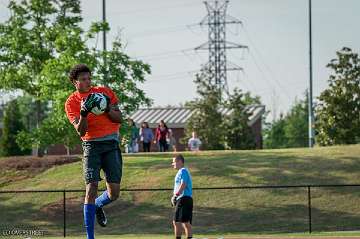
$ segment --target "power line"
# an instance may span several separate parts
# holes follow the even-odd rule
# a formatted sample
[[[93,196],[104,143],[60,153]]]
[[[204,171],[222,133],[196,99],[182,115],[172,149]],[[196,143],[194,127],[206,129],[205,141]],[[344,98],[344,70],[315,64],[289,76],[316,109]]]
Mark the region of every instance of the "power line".
[[[251,81],[241,80],[240,76],[240,72],[236,72],[235,75],[236,73],[236,79],[238,82],[242,82],[243,85],[249,90],[255,91],[258,92],[257,88]],[[242,71],[243,74],[248,80],[249,78],[245,71]],[[250,87],[248,86],[250,85]],[[249,82],[249,85],[248,84]]]
[[[182,25],[181,26],[169,27],[157,29],[150,29],[146,31],[142,31],[137,33],[131,34],[130,33],[128,39],[134,39],[142,37],[147,37],[156,35],[169,34],[186,30],[188,30],[188,28],[186,26]]]
[[[183,51],[183,53],[189,60],[193,62],[194,60],[191,58],[189,57],[193,54],[195,56],[195,60],[201,64],[203,64],[205,61],[198,52],[197,52],[192,49],[192,51],[187,53],[186,51]]]
[[[191,72],[178,72],[178,73],[166,75],[154,76],[152,76],[156,78],[148,81],[146,82],[148,83],[152,83],[156,82],[169,81],[181,79],[185,79],[186,78],[190,79],[195,76],[191,75]]]
[[[271,76],[271,78],[277,85],[281,90],[282,93],[285,94],[288,99],[291,100],[291,97],[288,95],[286,90],[285,90],[277,79],[278,78],[274,77],[274,74],[268,65],[264,61],[260,52],[257,48],[255,44],[252,40],[249,33],[243,25],[242,29],[244,30],[245,34],[249,41],[249,42],[252,46],[252,47],[259,56],[259,60],[260,59],[262,63],[270,74]],[[255,55],[253,55],[250,51],[250,54],[253,58],[255,63],[260,70],[260,67],[258,63],[256,63]],[[263,74],[265,75],[264,72]]]
[[[196,32],[193,30],[194,26],[198,26],[198,24],[189,24],[191,25],[186,25],[186,26],[190,31],[196,35],[199,35],[201,33],[197,32]],[[202,32],[203,33],[204,33],[202,28],[200,28]]]
[[[186,7],[191,6],[198,5],[201,3],[199,2],[194,3],[194,1],[192,1],[188,3],[184,3],[173,5],[173,4],[161,7],[153,8],[149,8],[139,9],[127,11],[111,11],[111,13],[114,13],[122,15],[133,14],[146,13],[155,11],[159,11],[167,9],[173,9],[177,10],[180,7]]]
[[[179,57],[183,56],[187,58],[189,61],[194,62],[195,60],[199,63],[202,64],[206,61],[198,52],[191,48],[187,48],[189,49],[186,49],[170,51],[161,52],[147,55],[137,56],[131,57],[137,60],[153,61],[171,59],[175,57]],[[195,56],[196,57],[191,57],[191,56]]]
[[[185,73],[185,75],[188,74],[195,73],[199,72],[199,69],[194,70],[186,71],[185,71],[168,74],[160,75],[152,75],[150,76],[157,78],[157,79],[161,78],[160,79],[165,77],[166,78],[174,76],[184,75]]]
[[[156,53],[145,55],[136,56],[135,58],[140,59],[140,58],[142,59],[153,58],[165,56],[182,54],[184,52],[193,51],[192,47],[187,49],[181,49],[177,50],[167,51]]]
[[[160,82],[171,81],[176,80],[190,78],[188,79],[192,78],[189,76],[185,76],[187,75],[181,76],[180,75],[178,76],[170,77],[166,78],[151,80],[150,80],[145,83],[156,83]]]
[[[254,64],[258,70],[261,74],[262,75],[262,79],[264,79],[264,83],[265,81],[267,85],[268,83],[268,86],[272,88],[271,84],[270,86],[270,81],[266,80],[267,78],[265,73],[258,63],[254,55],[249,51],[249,55],[250,54],[252,61],[253,59]]]

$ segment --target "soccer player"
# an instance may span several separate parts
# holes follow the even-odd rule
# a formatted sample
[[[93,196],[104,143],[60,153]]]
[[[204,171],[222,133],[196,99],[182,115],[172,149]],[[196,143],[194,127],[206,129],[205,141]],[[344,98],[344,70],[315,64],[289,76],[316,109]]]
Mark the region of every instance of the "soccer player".
[[[188,169],[184,167],[184,158],[180,153],[173,158],[172,163],[173,168],[178,171],[175,177],[173,196],[172,195],[171,202],[172,206],[175,207],[175,212],[173,220],[174,231],[176,239],[181,239],[182,231],[182,227],[184,228],[185,232],[187,238],[192,238],[192,213],[193,209],[192,188],[192,180],[191,175]]]
[[[94,227],[95,215],[100,226],[105,227],[107,223],[107,219],[102,207],[117,199],[119,195],[122,172],[122,159],[121,152],[119,148],[119,131],[121,120],[121,113],[118,107],[118,99],[111,89],[104,87],[91,86],[91,70],[84,64],[78,64],[72,68],[69,75],[69,79],[77,90],[69,96],[65,104],[65,109],[68,119],[75,128],[82,140],[83,154],[83,168],[86,187],[86,193],[83,210],[84,214],[84,222],[87,235],[87,239],[94,239]],[[105,112],[99,116],[91,113],[92,108],[99,103],[93,93],[101,93],[107,98],[107,106]],[[101,168],[104,171],[107,190],[97,197],[98,183],[101,180],[100,173]]]

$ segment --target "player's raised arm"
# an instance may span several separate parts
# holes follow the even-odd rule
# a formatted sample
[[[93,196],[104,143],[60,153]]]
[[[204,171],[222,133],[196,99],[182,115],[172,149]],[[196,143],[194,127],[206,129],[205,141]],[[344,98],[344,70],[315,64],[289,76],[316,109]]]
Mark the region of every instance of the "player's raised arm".
[[[82,102],[81,101],[80,117],[75,119],[73,123],[74,126],[77,132],[81,137],[85,136],[86,132],[88,128],[88,124],[87,117],[89,113],[94,106],[94,94],[89,94],[87,98]]]

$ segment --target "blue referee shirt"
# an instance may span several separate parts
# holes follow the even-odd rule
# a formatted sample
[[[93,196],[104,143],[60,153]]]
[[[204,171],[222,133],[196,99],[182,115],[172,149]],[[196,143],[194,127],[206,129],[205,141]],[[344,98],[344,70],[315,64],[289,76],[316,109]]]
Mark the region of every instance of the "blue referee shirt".
[[[183,191],[178,197],[179,198],[186,196],[192,197],[192,180],[191,175],[188,169],[184,167],[180,169],[179,170],[175,176],[174,189],[174,194],[178,192],[179,189],[182,182],[184,182],[186,185],[185,189]]]

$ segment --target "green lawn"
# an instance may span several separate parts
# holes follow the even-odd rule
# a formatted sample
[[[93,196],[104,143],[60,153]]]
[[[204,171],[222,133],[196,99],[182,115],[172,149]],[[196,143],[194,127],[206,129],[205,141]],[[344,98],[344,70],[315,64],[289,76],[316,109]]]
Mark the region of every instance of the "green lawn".
[[[313,234],[305,233],[293,233],[271,234],[231,234],[227,233],[227,234],[200,235],[196,235],[196,238],[200,238],[215,239],[219,238],[234,239],[261,239],[259,238],[268,239],[266,238],[274,239],[283,238],[290,239],[300,239],[307,238],[311,239],[312,238],[316,239],[329,238],[333,238],[335,239],[339,237],[352,239],[359,238],[360,232],[332,232],[330,233],[311,233]],[[174,237],[170,235],[153,234],[155,235],[131,234],[128,235],[110,235],[100,236],[96,235],[96,239],[133,239],[137,238],[146,239],[169,239]],[[74,239],[81,239],[85,236],[69,236],[65,238]],[[59,239],[64,237],[39,237],[45,239]]]
[[[293,149],[250,151],[222,151],[202,152],[198,154],[185,153],[186,164],[192,174],[194,187],[266,185],[333,184],[360,184],[360,145],[307,149]],[[215,235],[253,233],[283,233],[308,231],[307,191],[305,187],[288,189],[194,191],[194,234]],[[135,234],[134,238],[140,235],[155,235],[160,234],[167,238],[172,233],[171,222],[172,209],[169,205],[170,192],[122,192],[120,199],[106,208],[110,223],[106,229],[96,227],[97,235],[128,235]],[[61,237],[63,220],[62,193],[34,194],[0,194],[0,224],[8,227],[36,227]],[[348,188],[312,188],[312,222],[314,232],[360,230],[360,188],[352,187]],[[175,172],[171,167],[171,154],[159,154],[143,155],[124,156],[124,175],[121,188],[172,188]],[[55,166],[32,177],[23,179],[14,177],[13,182],[1,184],[0,190],[84,189],[81,161],[60,166]],[[67,193],[67,233],[74,236],[82,234],[82,193]],[[14,170],[7,170],[6,178],[25,173]]]

